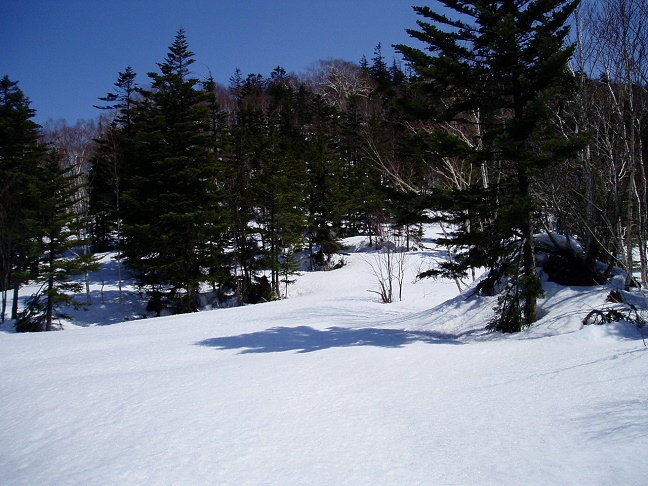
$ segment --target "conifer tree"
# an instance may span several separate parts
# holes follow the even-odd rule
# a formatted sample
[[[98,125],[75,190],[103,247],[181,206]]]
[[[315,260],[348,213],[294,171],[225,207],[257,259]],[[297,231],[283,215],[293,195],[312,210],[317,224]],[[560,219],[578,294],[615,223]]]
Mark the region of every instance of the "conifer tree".
[[[304,103],[305,118],[302,123],[307,129],[307,139],[304,152],[307,174],[306,194],[309,252],[311,269],[329,269],[331,256],[341,248],[339,238],[344,229],[343,224],[348,213],[350,192],[348,168],[338,147],[338,131],[337,121],[341,114],[336,108],[325,103],[321,96],[306,92],[301,96],[307,98]]]
[[[368,69],[369,73],[376,82],[380,90],[390,85],[391,78],[388,66],[382,53],[382,46],[380,42],[374,49],[374,56],[372,59],[372,63]]]
[[[198,79],[191,77],[190,67],[194,62],[184,30],[180,29],[164,61],[158,64],[160,72],[150,72],[151,88],[137,90],[142,99],[137,101],[127,143],[122,211],[126,241],[124,250],[129,266],[136,271],[141,284],[147,287],[152,295],[152,306],[159,314],[162,296],[166,294],[171,301],[175,312],[195,311],[198,307],[198,294],[201,283],[222,279],[222,240],[226,230],[222,208],[222,191],[217,182],[219,171],[218,158],[213,149],[215,143],[210,135],[211,125],[207,94],[200,88]]]
[[[70,281],[73,275],[97,270],[99,266],[94,256],[80,253],[71,257],[70,250],[84,246],[87,242],[79,238],[79,228],[87,223],[73,211],[78,194],[73,167],[62,168],[60,155],[56,151],[52,151],[39,166],[36,180],[27,189],[27,196],[39,203],[25,212],[25,224],[36,237],[31,242],[39,256],[32,265],[33,279],[41,285],[39,291],[28,299],[27,307],[18,316],[16,328],[19,332],[32,331],[52,331],[56,319],[69,318],[60,308],[65,304],[79,307],[83,305],[73,297],[72,293],[82,291],[81,283]]]
[[[117,92],[110,92],[104,97],[98,99],[108,104],[104,105],[95,105],[95,107],[104,110],[110,110],[115,112],[114,122],[117,127],[126,127],[132,124],[133,120],[133,110],[135,106],[137,91],[136,74],[131,66],[127,66],[123,72],[119,72],[117,81],[114,84]]]
[[[253,289],[260,268],[258,228],[254,222],[257,217],[258,193],[255,186],[255,178],[261,167],[267,139],[267,126],[265,114],[264,81],[261,76],[251,75],[244,80],[239,69],[231,79],[230,92],[235,98],[236,107],[229,123],[230,127],[226,138],[225,158],[230,176],[226,181],[226,202],[231,219],[230,230],[233,246],[233,265],[234,278],[233,287],[238,305],[258,300]]]
[[[104,110],[110,110],[112,117],[108,125],[102,131],[101,137],[97,141],[97,150],[91,161],[90,186],[90,213],[93,217],[93,223],[92,230],[94,251],[102,251],[114,247],[111,234],[116,231],[118,240],[121,236],[121,226],[119,216],[121,177],[126,139],[133,120],[137,85],[135,81],[136,75],[132,68],[128,66],[125,71],[118,74],[118,79],[114,84],[116,91],[98,99],[108,104],[95,107]]]
[[[262,212],[260,221],[264,230],[264,239],[268,266],[271,271],[271,286],[277,297],[281,295],[280,287],[281,267],[282,261],[286,259],[302,245],[305,226],[304,194],[305,168],[303,156],[304,139],[300,132],[295,107],[295,91],[283,69],[278,67],[272,73],[268,87],[269,102],[268,115],[268,140],[261,168],[256,183]]]
[[[121,131],[113,126],[107,126],[103,131],[101,138],[97,140],[98,145],[96,152],[90,161],[90,173],[88,178],[90,187],[89,194],[89,212],[92,217],[92,225],[91,230],[93,238],[93,248],[95,252],[107,251],[115,246],[114,237],[116,231],[118,239],[120,233],[118,212],[119,208],[119,199],[121,168],[122,162]]]
[[[461,226],[449,243],[469,248],[458,260],[454,270],[464,271],[468,268],[483,265],[490,269],[491,281],[501,277],[509,283],[493,328],[510,332],[518,331],[534,322],[538,315],[537,299],[543,292],[536,271],[534,257],[534,214],[538,208],[532,191],[536,178],[556,160],[574,153],[583,141],[565,140],[551,132],[549,103],[567,88],[566,65],[574,49],[565,44],[569,29],[567,22],[579,0],[439,0],[437,4],[450,10],[454,15],[442,13],[430,7],[413,7],[422,18],[418,22],[420,30],[408,29],[410,36],[427,45],[425,50],[403,45],[396,46],[417,73],[420,89],[426,100],[427,117],[437,123],[437,154],[463,156],[488,167],[490,178],[464,190],[442,190],[434,204],[455,216],[454,222],[478,216],[481,228]],[[456,135],[449,135],[441,128],[443,123],[465,123],[473,113],[479,113],[482,125],[480,143],[472,148]]]
[[[345,163],[344,173],[346,178],[344,186],[347,190],[347,231],[351,234],[365,234],[370,236],[375,235],[375,227],[376,215],[380,214],[384,205],[384,200],[379,193],[378,189],[381,175],[376,164],[372,162],[368,154],[366,136],[369,117],[362,105],[362,101],[357,96],[352,96],[349,100],[345,112],[339,122],[339,144],[337,148]]]
[[[27,189],[34,184],[34,178],[38,172],[37,166],[45,152],[38,142],[39,126],[32,119],[36,113],[30,106],[30,102],[18,86],[18,82],[12,81],[5,75],[0,81],[0,292],[2,292],[2,302],[0,312],[0,321],[4,321],[7,302],[7,292],[13,287],[13,306],[11,316],[13,320],[17,317],[19,288],[26,278],[24,272],[31,257],[29,253],[31,236],[25,224],[25,212],[37,202],[27,196]]]

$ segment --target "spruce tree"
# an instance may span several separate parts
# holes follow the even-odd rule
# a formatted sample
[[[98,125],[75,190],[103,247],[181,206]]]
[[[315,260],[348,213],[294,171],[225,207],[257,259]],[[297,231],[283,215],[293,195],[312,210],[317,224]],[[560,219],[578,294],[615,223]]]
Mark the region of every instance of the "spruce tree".
[[[27,196],[27,189],[33,185],[38,171],[37,167],[46,150],[38,143],[39,126],[32,120],[36,113],[30,106],[30,102],[18,86],[18,82],[12,81],[5,75],[0,81],[0,292],[2,292],[2,302],[0,312],[0,321],[4,321],[7,302],[7,292],[13,288],[13,306],[11,316],[13,320],[17,317],[19,288],[26,279],[25,271],[28,263],[32,259],[29,229],[25,225],[25,212],[38,202]]]
[[[267,117],[268,121],[268,137],[264,155],[255,186],[258,192],[261,214],[260,222],[262,227],[266,253],[266,260],[271,272],[270,282],[274,293],[277,297],[281,295],[280,285],[282,261],[293,258],[289,255],[301,247],[306,224],[304,187],[305,181],[305,164],[302,156],[305,140],[301,133],[295,108],[295,91],[283,69],[279,67],[273,71],[267,88],[269,100]]]
[[[377,165],[372,161],[367,149],[367,143],[366,134],[370,132],[367,128],[369,123],[369,118],[364,102],[357,96],[352,96],[349,100],[345,111],[340,119],[337,150],[345,161],[344,178],[341,182],[346,190],[347,204],[347,227],[346,232],[350,234],[365,234],[371,237],[376,234],[376,221],[383,218],[377,216],[382,214],[384,206],[384,198],[379,190],[381,175]]]
[[[159,314],[162,296],[170,298],[174,312],[196,311],[198,307],[198,294],[201,283],[222,279],[223,238],[226,230],[222,204],[222,188],[218,185],[219,163],[210,132],[211,124],[207,93],[201,89],[199,80],[190,76],[190,66],[195,62],[182,28],[177,34],[164,62],[158,64],[160,72],[150,72],[151,89],[138,89],[141,100],[136,101],[132,123],[128,131],[126,146],[122,207],[125,241],[124,251],[128,264],[136,273],[140,281],[152,294],[152,306]]]
[[[114,124],[119,127],[126,127],[132,124],[133,120],[133,112],[137,95],[136,73],[131,66],[127,66],[124,71],[118,73],[118,78],[114,85],[116,89],[115,92],[110,92],[105,96],[98,99],[108,104],[102,105],[95,105],[96,108],[103,110],[110,110],[114,112]]]
[[[376,82],[378,86],[378,89],[386,89],[391,83],[391,77],[389,69],[382,52],[382,46],[380,42],[374,49],[374,56],[372,59],[372,64],[368,67],[368,71],[371,76]]]
[[[230,92],[235,100],[235,111],[230,115],[229,129],[225,137],[224,157],[229,175],[225,182],[227,211],[231,215],[230,230],[233,246],[232,264],[234,276],[231,286],[235,294],[237,304],[258,302],[254,286],[262,267],[259,257],[259,229],[255,222],[258,215],[258,193],[254,183],[261,166],[267,139],[267,126],[265,114],[264,80],[261,76],[251,75],[244,80],[239,70],[231,79]]]
[[[115,232],[118,240],[120,232],[118,215],[121,167],[122,163],[120,140],[121,136],[120,130],[113,126],[108,126],[98,141],[97,150],[90,162],[90,173],[88,178],[90,187],[89,196],[89,212],[92,217],[92,225],[91,229],[93,240],[93,251],[98,252],[107,251],[115,247]]]
[[[91,161],[91,171],[89,176],[90,192],[90,213],[92,217],[92,231],[94,251],[104,251],[115,247],[114,235],[118,241],[121,237],[120,203],[121,195],[121,179],[123,167],[125,145],[129,130],[133,122],[134,108],[137,95],[136,73],[129,65],[124,71],[118,73],[118,78],[114,85],[116,90],[99,99],[107,104],[95,107],[104,110],[109,110],[111,118],[109,124],[103,130],[101,136],[97,141],[97,150]]]
[[[438,156],[460,156],[488,169],[490,177],[465,189],[439,189],[434,205],[454,216],[453,222],[477,217],[481,226],[462,224],[449,243],[469,248],[458,260],[454,270],[464,271],[484,264],[490,271],[491,280],[501,279],[508,283],[494,328],[512,333],[532,324],[538,317],[537,298],[542,295],[542,287],[536,272],[534,257],[534,215],[539,208],[533,194],[534,181],[556,161],[575,152],[582,141],[564,139],[552,132],[550,103],[568,88],[566,65],[574,49],[565,44],[569,30],[567,23],[579,0],[440,0],[436,3],[453,13],[446,14],[429,7],[413,7],[420,16],[419,30],[409,29],[409,35],[427,45],[425,50],[403,45],[396,46],[417,73],[418,86],[426,102],[423,111],[434,124],[437,143],[434,149]],[[470,123],[476,112],[480,118],[479,143],[470,146],[458,136],[448,134],[443,125]]]
[[[87,222],[73,211],[78,198],[78,190],[74,167],[63,168],[59,154],[52,150],[39,166],[36,180],[27,189],[27,197],[39,203],[25,212],[25,225],[33,235],[38,235],[31,242],[39,257],[31,264],[32,279],[41,284],[39,291],[28,299],[27,307],[18,316],[16,327],[19,332],[32,331],[53,331],[55,320],[69,318],[60,308],[64,305],[83,306],[70,294],[82,291],[82,285],[71,280],[71,276],[97,270],[99,266],[94,256],[73,251],[88,243],[79,238],[79,228],[84,226]]]
[[[302,96],[306,98],[303,109],[307,114],[302,123],[307,133],[304,154],[307,172],[306,194],[309,252],[311,270],[330,268],[332,254],[340,250],[342,246],[339,240],[349,208],[349,196],[350,192],[348,168],[339,149],[337,119],[342,116],[336,108],[327,104],[321,96],[305,92]]]

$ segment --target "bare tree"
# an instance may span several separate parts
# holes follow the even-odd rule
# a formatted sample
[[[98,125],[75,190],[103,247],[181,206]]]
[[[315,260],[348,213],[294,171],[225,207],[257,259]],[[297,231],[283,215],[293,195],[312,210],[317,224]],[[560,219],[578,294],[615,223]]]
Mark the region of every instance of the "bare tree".
[[[566,137],[574,134],[589,134],[590,142],[577,159],[563,161],[560,170],[543,178],[545,212],[555,219],[552,224],[567,235],[577,235],[584,248],[583,269],[596,280],[595,264],[597,259],[607,256],[610,271],[613,265],[620,265],[628,270],[626,285],[630,285],[638,253],[642,281],[648,281],[648,273],[646,252],[648,195],[646,185],[646,120],[648,116],[648,93],[646,89],[648,67],[647,48],[648,39],[647,4],[641,0],[608,0],[604,2],[585,0],[575,15],[576,50],[572,62],[572,72],[579,87],[573,97],[555,105],[555,118]]]
[[[374,82],[358,65],[351,62],[338,59],[331,59],[327,60],[320,60],[310,67],[304,80],[307,85],[311,85],[313,91],[320,94],[332,105],[342,110],[346,108],[349,98],[354,97],[362,99],[369,98],[374,88]]]
[[[431,186],[436,185],[464,191],[475,184],[488,188],[489,182],[489,169],[485,161],[477,165],[470,160],[437,152],[431,146],[426,153],[420,154],[421,160],[416,164],[416,169],[398,158],[397,154],[380,147],[368,129],[365,136],[369,154],[373,161],[399,190],[417,195],[425,194]],[[409,135],[415,137],[429,137],[440,128],[451,137],[455,137],[474,150],[482,149],[482,120],[479,110],[465,113],[463,120],[447,121],[440,125],[424,120],[404,122]],[[460,224],[468,234],[480,221],[473,220],[466,211],[465,218]],[[448,259],[452,264],[456,248],[446,245]],[[463,283],[459,275],[452,275],[460,292]],[[444,234],[444,240],[448,241],[448,227],[441,222],[441,229]],[[472,280],[476,278],[476,270],[471,268]]]
[[[647,216],[648,202],[645,162],[645,144],[646,132],[645,121],[648,116],[648,92],[646,88],[648,81],[648,6],[644,0],[610,0],[601,3],[593,2],[586,7],[590,21],[585,41],[589,54],[587,61],[591,67],[592,75],[601,81],[594,81],[589,85],[595,96],[591,108],[595,119],[593,149],[601,160],[605,186],[612,202],[611,211],[606,212],[606,223],[614,239],[614,252],[620,254],[624,265],[628,271],[628,285],[634,268],[634,248],[638,248],[642,280],[648,282],[648,264],[646,242],[648,234]]]
[[[376,280],[378,285],[379,290],[368,290],[381,296],[382,303],[393,303],[395,296],[395,292],[398,291],[398,299],[402,300],[403,285],[407,266],[407,261],[410,254],[407,250],[406,245],[405,237],[397,231],[397,229],[390,225],[383,225],[373,258],[366,260],[370,268],[370,272]]]

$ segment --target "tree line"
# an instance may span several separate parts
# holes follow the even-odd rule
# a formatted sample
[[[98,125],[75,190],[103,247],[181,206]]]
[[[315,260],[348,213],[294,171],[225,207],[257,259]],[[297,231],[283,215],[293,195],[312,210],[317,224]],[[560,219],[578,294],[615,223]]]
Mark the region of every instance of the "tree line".
[[[215,303],[252,303],[281,298],[300,268],[298,257],[306,254],[309,270],[332,269],[343,237],[364,233],[374,245],[395,232],[416,240],[423,222],[438,221],[447,231],[437,242],[448,247],[449,260],[425,275],[452,277],[460,284],[479,266],[488,272],[475,291],[501,296],[493,329],[514,333],[535,322],[542,290],[538,266],[559,283],[585,285],[602,283],[617,265],[627,270],[626,286],[637,285],[632,271],[639,267],[643,283],[648,281],[645,153],[648,75],[646,5],[639,0],[609,0],[601,4],[562,0],[440,0],[455,16],[430,7],[413,7],[419,17],[418,28],[407,31],[420,46],[398,45],[403,61],[387,62],[378,44],[371,59],[355,63],[339,60],[320,61],[305,75],[288,74],[281,66],[268,75],[233,73],[228,86],[192,76],[193,56],[184,30],[178,31],[165,59],[142,81],[130,67],[119,73],[112,92],[100,98],[98,106],[106,112],[98,121],[38,127],[26,96],[6,75],[0,84],[1,127],[0,234],[0,283],[3,294],[3,319],[9,290],[14,292],[12,315],[20,330],[49,330],[64,301],[84,305],[69,296],[83,286],[69,281],[73,273],[87,274],[98,266],[94,254],[112,249],[150,296],[149,311],[191,312],[199,309],[206,287]],[[19,287],[34,280],[43,284],[20,314],[17,307]],[[545,232],[554,245],[543,245],[543,260],[539,260],[536,233]]]

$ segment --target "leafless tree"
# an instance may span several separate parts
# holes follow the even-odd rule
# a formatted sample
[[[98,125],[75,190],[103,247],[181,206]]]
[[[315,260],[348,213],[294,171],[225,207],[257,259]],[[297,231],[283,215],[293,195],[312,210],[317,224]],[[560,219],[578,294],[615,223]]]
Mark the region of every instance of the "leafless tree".
[[[354,97],[365,99],[369,98],[374,88],[374,82],[357,64],[339,59],[319,60],[310,68],[304,80],[316,93],[320,93],[330,104],[342,110],[346,108],[349,98]]]
[[[407,265],[407,261],[410,254],[407,250],[406,245],[405,237],[401,234],[393,227],[389,225],[383,225],[381,233],[372,259],[367,259],[370,268],[370,272],[376,280],[379,290],[369,290],[369,292],[379,294],[383,303],[393,303],[395,296],[395,291],[398,290],[398,299],[402,301],[403,291],[403,286]]]
[[[589,132],[593,138],[590,146],[581,154],[579,171],[584,181],[578,188],[585,205],[581,214],[591,241],[596,239],[596,244],[606,246],[611,256],[620,255],[620,262],[628,271],[628,285],[635,265],[634,249],[638,248],[642,280],[648,283],[648,261],[646,243],[648,235],[648,192],[646,176],[646,121],[648,117],[648,4],[642,0],[608,0],[602,3],[591,0],[583,5],[576,18],[577,48],[574,64],[575,75],[579,77],[580,89],[575,100],[575,129]],[[610,236],[611,244],[606,245],[605,239],[595,227],[602,225]]]
[[[623,210],[619,201],[626,200],[625,215],[627,223],[626,231],[617,230],[617,236],[624,254],[625,264],[631,274],[633,267],[633,246],[638,242],[642,277],[643,282],[648,281],[645,241],[646,231],[646,177],[643,156],[642,123],[648,114],[646,83],[648,79],[648,23],[646,19],[648,8],[644,0],[609,0],[595,10],[596,28],[595,34],[599,41],[597,58],[609,92],[611,115],[616,122],[611,129],[611,136],[618,147],[607,146],[609,153],[613,155],[620,181],[617,199],[620,214]]]

